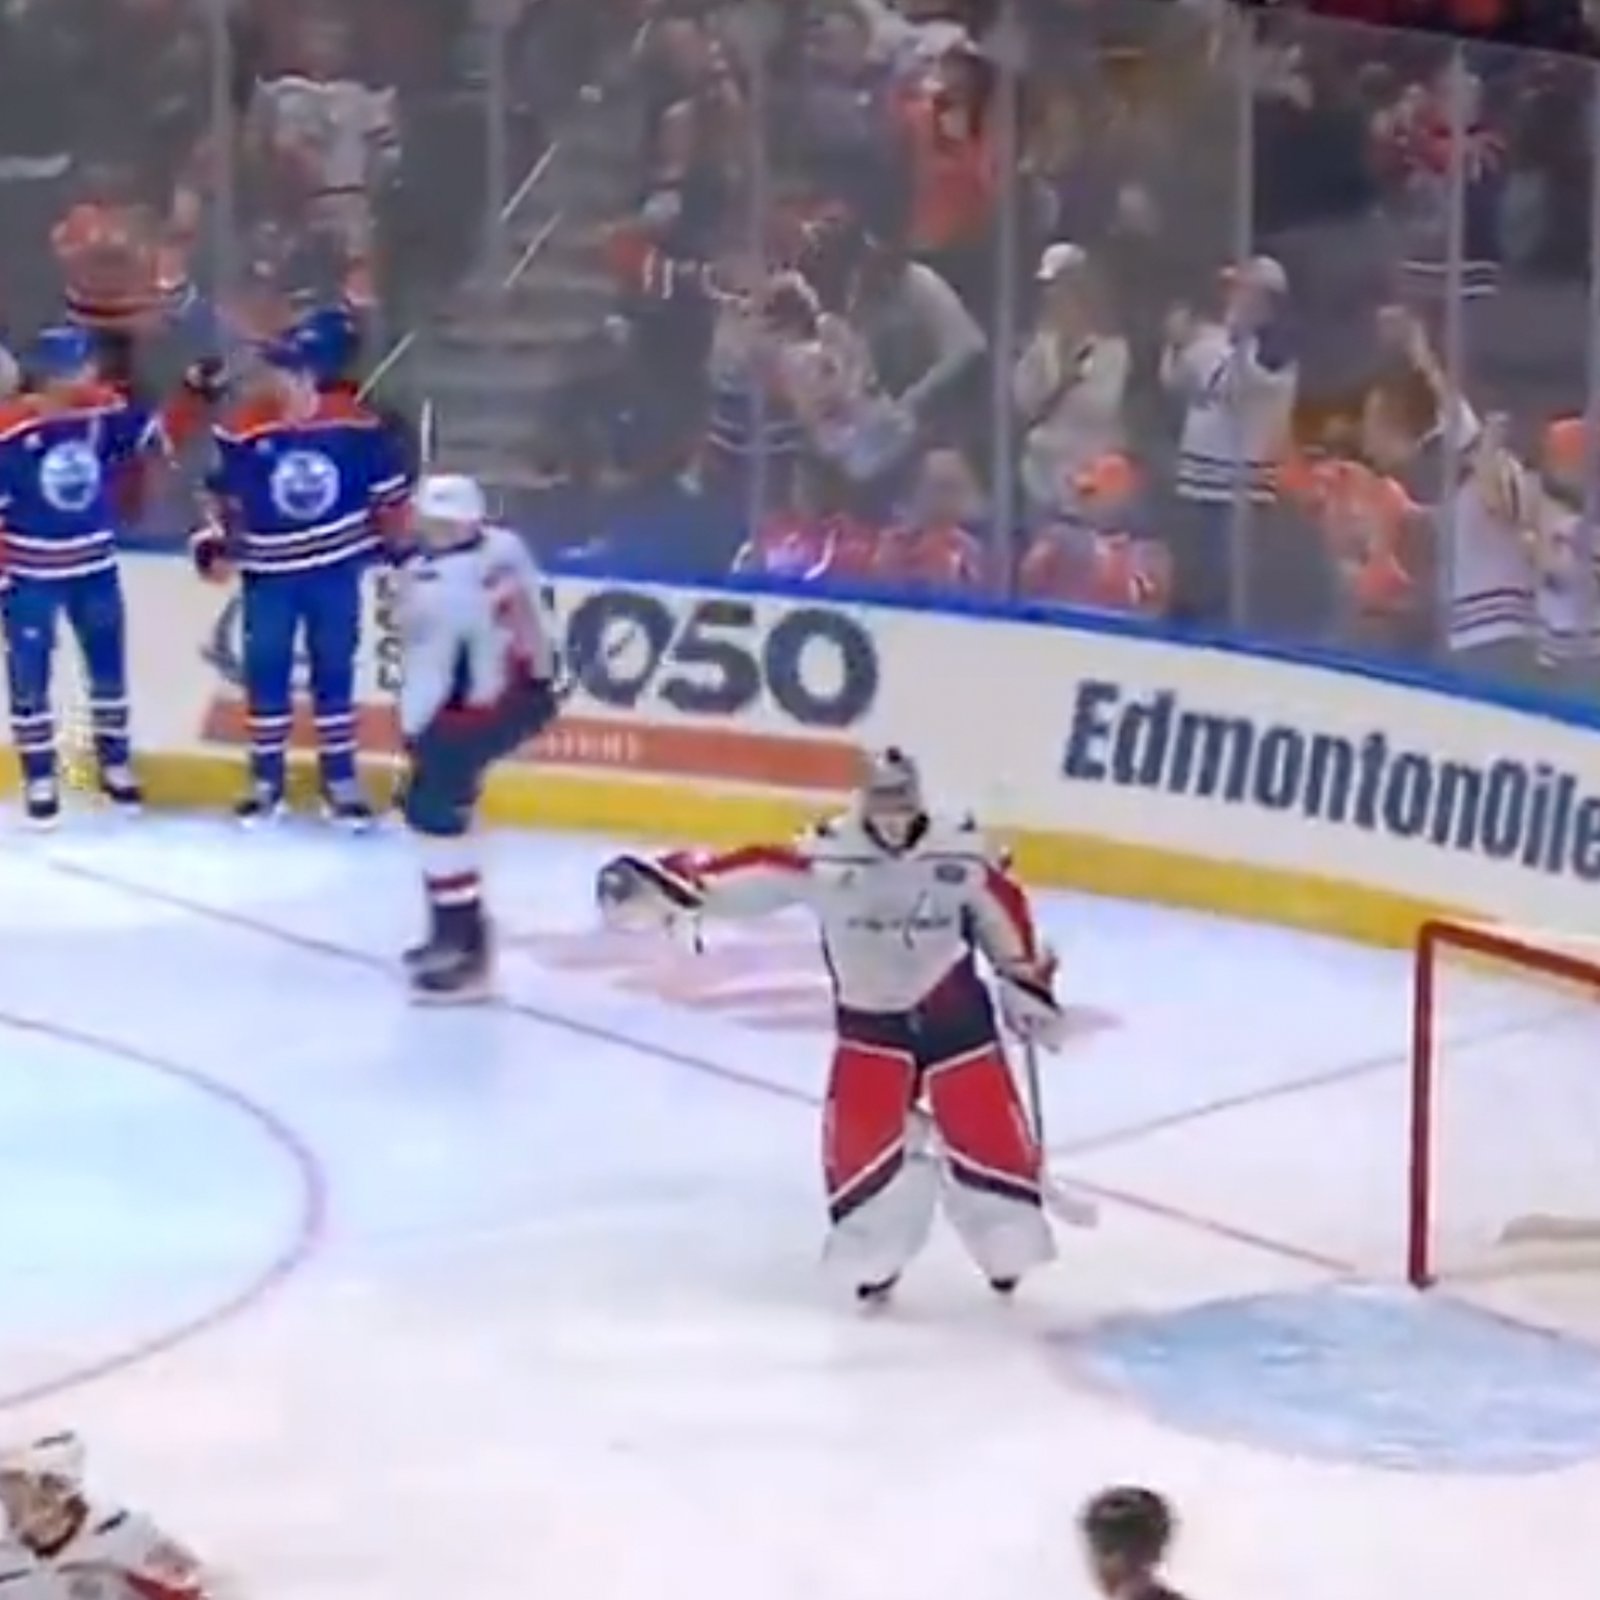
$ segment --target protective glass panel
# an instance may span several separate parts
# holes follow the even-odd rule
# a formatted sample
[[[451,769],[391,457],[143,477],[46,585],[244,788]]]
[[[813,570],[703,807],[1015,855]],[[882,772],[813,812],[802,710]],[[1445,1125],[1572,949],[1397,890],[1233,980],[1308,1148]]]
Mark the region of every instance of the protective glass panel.
[[[1015,87],[990,39],[947,25],[825,0],[809,0],[776,13],[763,41],[761,248],[739,262],[713,336],[713,419],[707,464],[728,463],[730,441],[759,434],[760,503],[736,559],[740,573],[927,596],[995,590],[1005,577],[986,474],[992,453],[992,363],[999,309],[1002,223],[1014,195],[1004,179],[1014,142]]]
[[[1256,514],[1248,538],[1251,631],[1306,645],[1425,660],[1431,651],[1432,623],[1427,564],[1431,542],[1422,509],[1437,501],[1436,468],[1372,435],[1368,420],[1379,396],[1410,419],[1426,386],[1406,362],[1438,335],[1402,282],[1406,235],[1420,228],[1439,240],[1440,172],[1448,130],[1412,108],[1420,80],[1450,54],[1438,40],[1297,14],[1260,19],[1251,94],[1253,254],[1261,271],[1280,273],[1284,289],[1273,322],[1288,355],[1289,423],[1282,441],[1277,500]],[[1414,115],[1427,127],[1431,142],[1425,159],[1394,128],[1395,118]],[[1258,380],[1259,427],[1271,427],[1272,390]]]
[[[1471,409],[1478,431],[1462,454],[1460,486],[1440,531],[1437,629],[1443,662],[1478,681],[1595,699],[1594,564],[1582,515],[1592,459],[1582,424],[1590,385],[1592,228],[1593,66],[1579,59],[1475,45],[1463,49],[1430,94],[1450,104],[1459,138],[1453,171],[1460,198],[1461,263],[1455,348],[1460,351],[1459,400]]]
[[[1045,9],[1029,18],[1022,162],[1022,234],[1017,348],[1008,361],[1021,531],[1017,592],[1032,602],[1178,617],[1205,626],[1227,626],[1241,597],[1231,571],[1238,506],[1247,489],[1240,445],[1215,370],[1228,359],[1229,270],[1244,231],[1240,99],[1247,63],[1247,26],[1234,16],[1154,3]]]

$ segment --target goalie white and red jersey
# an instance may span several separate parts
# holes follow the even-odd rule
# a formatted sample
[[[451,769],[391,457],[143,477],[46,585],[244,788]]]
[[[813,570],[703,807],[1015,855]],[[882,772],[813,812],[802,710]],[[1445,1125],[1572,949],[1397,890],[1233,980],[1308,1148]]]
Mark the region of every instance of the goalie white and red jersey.
[[[198,1560],[145,1517],[130,1511],[84,1502],[75,1528],[60,1544],[41,1552],[8,1532],[0,1533],[0,1600],[209,1600],[205,1576]]]
[[[824,1164],[831,1223],[830,1255],[862,1289],[894,1280],[927,1238],[942,1180],[944,1208],[974,1259],[999,1288],[1055,1253],[1041,1205],[1041,1158],[1003,1054],[991,994],[978,967],[980,953],[994,970],[1008,1018],[1026,1036],[1060,1018],[1050,987],[1052,961],[1038,939],[1027,897],[972,822],[918,814],[903,840],[890,845],[858,808],[819,825],[789,845],[757,845],[718,854],[680,852],[650,863],[632,859],[661,897],[682,912],[740,916],[804,905],[817,917],[836,998],[837,1035],[824,1126]]]
[[[662,858],[661,868],[681,880],[686,903],[713,915],[754,915],[802,904],[817,916],[839,1008],[849,1011],[902,1014],[923,1006],[972,967],[974,952],[981,952],[1000,975],[1036,970],[1044,960],[1027,897],[971,820],[927,816],[903,849],[887,851],[853,810],[821,823],[789,845],[752,845],[719,854],[681,852]]]

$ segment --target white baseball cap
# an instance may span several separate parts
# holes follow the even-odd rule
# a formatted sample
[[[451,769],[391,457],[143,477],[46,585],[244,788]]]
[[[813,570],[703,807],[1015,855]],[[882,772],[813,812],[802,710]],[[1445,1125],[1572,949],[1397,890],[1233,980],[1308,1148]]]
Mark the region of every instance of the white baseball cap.
[[[1050,244],[1042,254],[1036,276],[1039,282],[1053,282],[1068,274],[1085,266],[1088,260],[1087,252],[1080,246],[1074,243],[1062,241]]]
[[[482,488],[473,478],[457,474],[432,474],[422,479],[415,492],[413,504],[418,516],[468,525],[482,524],[488,517],[488,507]]]
[[[1282,265],[1275,257],[1259,255],[1250,259],[1245,265],[1242,275],[1246,280],[1267,291],[1278,294],[1286,294],[1289,289],[1287,273]]]

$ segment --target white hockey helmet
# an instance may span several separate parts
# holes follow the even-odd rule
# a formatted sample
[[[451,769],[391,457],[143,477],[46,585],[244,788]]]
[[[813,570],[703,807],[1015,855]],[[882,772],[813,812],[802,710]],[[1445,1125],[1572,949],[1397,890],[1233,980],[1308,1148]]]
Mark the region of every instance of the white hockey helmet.
[[[10,1476],[36,1481],[55,1482],[75,1487],[82,1482],[85,1468],[85,1449],[79,1436],[71,1432],[62,1432],[41,1437],[24,1445],[0,1449],[0,1477]]]
[[[920,816],[925,810],[923,785],[919,766],[912,757],[899,747],[890,746],[868,755],[864,778],[859,791],[863,814],[870,819],[888,816],[906,818]]]
[[[439,522],[477,527],[488,519],[488,506],[483,490],[476,480],[466,475],[438,473],[423,477],[416,488],[413,499],[413,509],[419,517]]]

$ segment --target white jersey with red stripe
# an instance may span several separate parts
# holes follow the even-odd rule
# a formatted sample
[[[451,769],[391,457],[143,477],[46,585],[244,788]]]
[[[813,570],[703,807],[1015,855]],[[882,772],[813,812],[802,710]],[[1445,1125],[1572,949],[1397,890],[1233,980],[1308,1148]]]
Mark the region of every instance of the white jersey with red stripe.
[[[403,658],[400,718],[406,738],[417,738],[442,711],[492,707],[518,678],[551,679],[556,669],[555,631],[539,571],[523,540],[509,530],[487,525],[457,545],[418,553],[400,573],[398,609]]]
[[[207,1590],[204,1572],[193,1556],[140,1514],[86,1503],[78,1528],[62,1544],[43,1555],[13,1536],[0,1537],[0,1600],[205,1600]]]
[[[807,907],[818,919],[839,1005],[852,1010],[898,1014],[914,1009],[977,950],[1001,973],[1031,971],[1041,963],[1041,950],[1026,895],[971,819],[925,818],[902,850],[888,847],[853,810],[820,824],[787,846],[756,845],[719,854],[682,854],[668,857],[662,866],[683,881],[702,910],[712,915],[757,915],[795,905]]]

